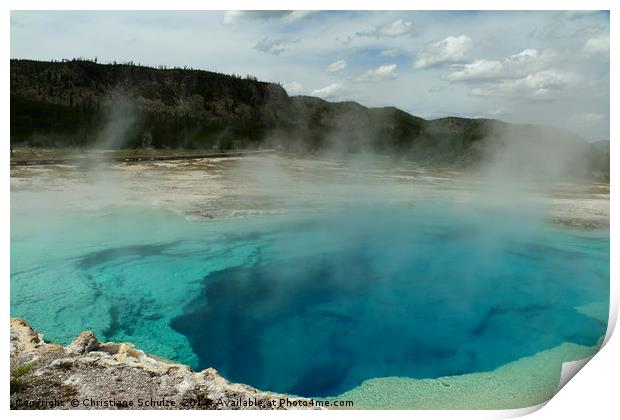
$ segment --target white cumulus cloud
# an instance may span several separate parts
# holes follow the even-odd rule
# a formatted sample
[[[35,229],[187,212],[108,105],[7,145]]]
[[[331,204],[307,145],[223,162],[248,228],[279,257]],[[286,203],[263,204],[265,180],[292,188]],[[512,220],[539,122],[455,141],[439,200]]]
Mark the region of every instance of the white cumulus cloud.
[[[469,51],[472,47],[472,40],[466,35],[451,36],[428,46],[418,54],[418,57],[414,64],[414,68],[421,69],[431,67],[445,63],[456,62],[464,59]]]
[[[310,94],[311,96],[315,96],[326,99],[333,98],[337,93],[341,91],[342,85],[334,83],[319,89],[313,90]]]
[[[355,79],[355,81],[361,82],[362,81],[377,81],[397,77],[396,69],[397,65],[395,64],[384,64],[375,69],[370,70]]]
[[[255,44],[254,49],[266,53],[274,55],[278,55],[287,50],[292,43],[297,42],[284,39],[276,39],[264,38]]]
[[[411,33],[413,29],[413,22],[399,19],[391,23],[386,24],[377,28],[377,36],[393,37],[400,36]]]
[[[529,48],[505,58],[505,63],[510,71],[516,73],[529,73],[540,70],[550,65],[556,56],[555,50],[547,49],[540,53],[537,49]]]
[[[449,71],[442,76],[445,80],[454,81],[464,81],[483,80],[494,79],[502,75],[503,66],[501,62],[493,60],[475,60],[474,62],[467,64],[459,64],[451,65]]]
[[[551,99],[556,97],[564,91],[580,81],[579,75],[572,73],[553,70],[540,71],[542,72],[533,73],[521,78],[504,80],[487,86],[472,89],[471,94],[478,96],[493,96],[520,97],[534,99]]]
[[[327,66],[326,71],[332,73],[334,73],[343,70],[347,65],[346,61],[341,59],[334,62],[333,62]]]
[[[414,27],[413,22],[407,20],[399,19],[396,21],[377,26],[370,31],[354,33],[356,37],[364,37],[387,38],[394,38],[409,35],[413,35],[414,31]]]
[[[502,80],[510,84],[509,80],[516,80],[532,74],[536,74],[544,70],[549,69],[556,55],[555,51],[548,49],[542,52],[532,48],[527,48],[502,60],[493,60],[481,59],[465,64],[454,64],[450,66],[448,71],[441,76],[445,80],[452,81],[475,82]]]
[[[597,37],[591,38],[587,40],[583,48],[584,52],[589,55],[602,54],[609,54],[610,46],[610,40],[609,35],[603,35]]]

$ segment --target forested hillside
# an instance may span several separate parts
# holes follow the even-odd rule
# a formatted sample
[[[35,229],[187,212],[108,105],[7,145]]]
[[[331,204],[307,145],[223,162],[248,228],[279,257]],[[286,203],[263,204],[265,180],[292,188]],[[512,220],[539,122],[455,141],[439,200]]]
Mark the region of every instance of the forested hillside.
[[[354,102],[333,103],[315,97],[289,96],[280,84],[262,82],[251,76],[226,75],[202,70],[154,68],[132,64],[101,64],[86,60],[66,60],[58,62],[11,60],[11,144],[35,147],[66,147],[195,148],[220,150],[275,147],[294,152],[314,152],[320,150],[347,152],[361,151],[406,154],[414,158],[466,163],[481,160],[490,142],[494,146],[517,142],[574,148],[578,155],[588,156],[588,166],[605,166],[605,153],[571,133],[552,128],[509,124],[494,120],[449,117],[430,121],[409,114],[394,107],[368,108]]]

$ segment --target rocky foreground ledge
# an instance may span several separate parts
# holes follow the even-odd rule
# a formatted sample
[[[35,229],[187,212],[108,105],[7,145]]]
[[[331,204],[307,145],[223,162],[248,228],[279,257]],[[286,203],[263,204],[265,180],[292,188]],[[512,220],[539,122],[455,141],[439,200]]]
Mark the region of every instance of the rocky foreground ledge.
[[[212,367],[196,373],[187,366],[178,364],[147,354],[128,343],[100,343],[91,331],[82,332],[74,341],[67,346],[49,343],[24,320],[19,318],[11,318],[10,329],[10,403],[11,409],[313,409],[318,408],[311,400],[261,391],[246,385],[229,383]]]

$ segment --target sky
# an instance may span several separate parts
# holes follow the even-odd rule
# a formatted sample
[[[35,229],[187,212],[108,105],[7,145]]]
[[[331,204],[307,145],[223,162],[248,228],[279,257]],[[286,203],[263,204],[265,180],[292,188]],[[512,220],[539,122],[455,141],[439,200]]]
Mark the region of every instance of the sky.
[[[99,63],[131,61],[150,66],[189,67],[232,74],[253,75],[261,80],[281,83],[290,95],[313,95],[332,101],[352,100],[371,107],[394,106],[424,118],[455,116],[499,119],[511,122],[547,124],[571,130],[591,141],[609,139],[609,32],[609,12],[519,11],[273,11],[11,11],[11,57],[44,60],[81,57],[98,59]]]

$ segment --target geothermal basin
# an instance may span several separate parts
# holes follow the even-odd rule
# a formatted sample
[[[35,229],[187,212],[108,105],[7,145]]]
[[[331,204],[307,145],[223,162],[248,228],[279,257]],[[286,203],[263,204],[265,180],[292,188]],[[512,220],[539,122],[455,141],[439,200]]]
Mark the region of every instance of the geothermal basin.
[[[11,172],[11,315],[25,318],[49,340],[66,344],[82,330],[91,329],[103,341],[129,341],[146,351],[199,370],[213,366],[230,381],[249,384],[260,389],[308,397],[351,398],[361,408],[467,408],[470,404],[493,408],[488,388],[514,387],[512,401],[498,400],[501,409],[541,402],[557,383],[562,362],[592,355],[606,330],[609,295],[609,185],[602,183],[495,184],[487,178],[441,168],[423,169],[409,163],[377,160],[304,159],[285,157],[247,157],[166,162],[105,164],[94,167],[71,165],[13,168]],[[546,389],[518,380],[537,371],[548,375]]]

